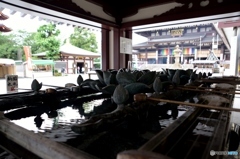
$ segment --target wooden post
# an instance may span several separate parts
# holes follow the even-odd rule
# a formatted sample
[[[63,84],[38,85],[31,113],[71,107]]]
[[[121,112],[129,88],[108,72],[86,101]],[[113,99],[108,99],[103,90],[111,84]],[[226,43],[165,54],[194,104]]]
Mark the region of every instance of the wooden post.
[[[36,134],[10,122],[6,119],[1,119],[0,122],[0,132],[2,133],[9,139],[30,151],[40,157],[46,159],[77,159],[75,158],[82,159],[97,159],[97,158],[93,156],[82,151],[76,149],[72,147],[66,146],[63,144],[61,144],[46,138],[40,134]]]
[[[67,75],[69,73],[68,62],[68,56],[66,57],[67,63]]]
[[[121,152],[117,155],[117,159],[173,159],[167,156],[165,156],[161,154],[147,151],[133,150],[130,150]]]

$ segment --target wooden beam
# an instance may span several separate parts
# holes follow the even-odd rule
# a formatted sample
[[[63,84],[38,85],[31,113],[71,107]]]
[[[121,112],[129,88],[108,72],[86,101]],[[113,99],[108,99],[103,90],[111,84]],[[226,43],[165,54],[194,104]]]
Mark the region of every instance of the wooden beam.
[[[65,25],[63,24],[65,23],[61,22],[56,23],[59,25]]]
[[[173,159],[169,157],[158,153],[146,151],[138,150],[129,150],[121,152],[117,155],[117,159]]]
[[[13,15],[18,11],[10,10],[10,12],[8,12],[12,15]]]
[[[23,1],[32,4],[42,7],[52,10],[60,12],[66,14],[81,18],[95,22],[102,24],[104,24],[108,26],[115,27],[120,27],[116,23],[105,19],[100,18],[91,14],[90,12],[86,12],[85,10],[78,6],[70,0],[61,1],[57,1],[57,4],[56,1],[52,0],[48,2],[41,1],[37,0],[21,0]],[[72,22],[72,19],[68,19],[71,20]]]
[[[44,19],[40,17],[39,16],[38,20],[41,21]]]
[[[224,28],[235,27],[239,27],[240,25],[240,20],[234,20],[236,21],[232,21],[220,22],[218,24],[218,28]]]
[[[93,156],[82,151],[76,149],[72,147],[66,146],[57,142],[50,140],[46,138],[40,134],[36,134],[21,127],[11,122],[6,119],[1,119],[0,122],[0,132],[3,133],[9,139],[23,147],[27,149],[38,156],[45,159],[54,159],[52,158],[61,159],[76,159],[76,157],[80,159],[97,159],[97,158]]]
[[[14,158],[21,158],[18,156],[21,156],[23,158],[40,159],[41,159],[41,158],[29,151],[23,147],[17,144],[11,140],[6,137],[5,136],[4,134],[0,133],[0,138],[1,142],[0,145],[1,149],[2,149],[14,156]],[[14,150],[13,148],[14,146]]]
[[[232,2],[227,1],[223,1],[223,3],[218,5],[216,3],[218,2],[216,1],[212,3],[211,4],[211,5],[204,7],[202,7],[198,6],[197,9],[187,9],[188,5],[184,5],[181,10],[179,7],[177,7],[169,12],[165,13],[166,14],[157,15],[151,18],[133,21],[122,23],[121,27],[122,29],[125,28],[143,25],[150,24],[166,22],[180,20],[195,18],[198,18],[208,16],[212,16],[222,14],[226,14],[234,12],[238,12],[239,10],[240,5],[239,1],[235,0],[232,0]],[[213,4],[215,3],[216,5],[214,6]],[[183,23],[187,23],[189,22],[185,22]]]
[[[33,19],[37,16],[32,15],[30,15],[30,19]]]
[[[21,13],[20,16],[22,17],[24,17],[28,14],[24,13]]]
[[[231,50],[231,46],[229,40],[226,35],[223,29],[219,27],[219,23],[217,27],[214,23],[213,26],[217,32],[217,34],[219,34],[227,48],[229,49],[227,50]]]

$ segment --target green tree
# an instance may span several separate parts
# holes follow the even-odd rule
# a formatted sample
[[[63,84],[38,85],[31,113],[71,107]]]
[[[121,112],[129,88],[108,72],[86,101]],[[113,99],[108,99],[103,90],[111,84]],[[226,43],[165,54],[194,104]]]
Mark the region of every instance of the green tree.
[[[96,37],[96,35],[92,32],[85,28],[80,27],[82,28],[75,27],[74,29],[74,33],[70,35],[70,43],[73,45],[86,50],[93,52],[97,52],[98,47]]]
[[[23,50],[23,46],[31,46],[31,51],[32,53],[36,53],[39,49],[39,45],[37,43],[35,39],[36,33],[37,32],[28,32],[24,30],[18,30],[14,35],[13,39],[17,44],[19,47],[19,52],[23,53],[22,55],[22,59],[26,60],[24,59],[26,58]]]
[[[46,52],[46,55],[48,59],[50,59],[54,60],[59,59],[59,51],[60,45],[61,43],[59,39],[57,38],[60,33],[60,30],[56,28],[56,25],[52,23],[48,23],[50,24],[40,26],[37,31],[37,32],[34,36],[34,40],[35,40],[38,46],[38,48],[37,52]]]
[[[10,59],[17,60],[17,54],[19,47],[19,46],[14,40],[14,35],[12,34],[5,34],[0,32],[0,58],[8,58]]]

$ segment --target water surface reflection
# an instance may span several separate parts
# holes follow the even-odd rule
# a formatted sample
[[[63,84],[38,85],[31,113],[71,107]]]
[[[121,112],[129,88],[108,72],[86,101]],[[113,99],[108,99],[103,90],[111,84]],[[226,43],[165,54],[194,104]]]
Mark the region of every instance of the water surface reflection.
[[[104,99],[100,99],[98,100],[92,100],[94,101],[84,103],[77,107],[67,107],[63,108],[53,111],[47,113],[42,111],[38,115],[34,116],[30,116],[27,114],[25,115],[29,117],[26,117],[15,120],[9,120],[12,122],[26,129],[35,133],[40,133],[44,135],[46,137],[59,142],[64,142],[71,138],[73,138],[77,136],[79,134],[75,134],[77,133],[71,131],[71,125],[73,124],[80,123],[86,120],[84,115],[86,115],[93,112],[94,108],[96,109],[97,107],[102,106],[103,101],[105,101]],[[6,116],[12,116],[8,114],[14,114],[14,111],[22,111],[19,109],[15,110],[13,110],[6,112],[5,111]],[[81,109],[84,111],[84,114],[81,114],[81,111],[78,110]],[[27,109],[32,109],[30,108],[22,108],[22,110]],[[31,113],[28,111],[29,114],[37,114],[35,113]],[[56,111],[56,116],[55,114]],[[52,116],[53,113],[53,118]]]

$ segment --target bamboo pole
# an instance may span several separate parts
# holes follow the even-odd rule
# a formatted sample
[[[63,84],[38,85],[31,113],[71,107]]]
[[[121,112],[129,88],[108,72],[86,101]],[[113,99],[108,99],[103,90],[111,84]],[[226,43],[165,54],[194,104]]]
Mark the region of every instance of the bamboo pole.
[[[189,88],[193,88],[206,89],[218,90],[222,90],[227,92],[232,91],[240,91],[239,89],[234,89],[220,88],[213,88],[215,87],[211,88],[205,87],[191,86],[189,85],[185,85],[183,86],[179,86],[177,87]]]
[[[191,103],[178,101],[163,99],[156,98],[150,97],[148,97],[144,94],[137,94],[135,95],[134,96],[134,101],[140,102],[141,101],[147,101],[145,100],[154,101],[163,102],[175,104],[184,105],[199,107],[210,109],[214,109],[221,110],[231,111],[240,112],[240,109],[235,108],[223,107],[216,106],[212,105],[207,105],[195,103]]]
[[[200,79],[202,80],[197,80],[197,82],[212,83],[227,83],[225,82],[232,84],[236,84],[234,85],[239,84],[240,84],[240,81],[239,80],[235,81],[237,80],[228,80],[214,79]]]
[[[182,87],[176,87],[176,89],[185,90],[193,91],[202,92],[208,92],[217,93],[226,94],[224,93],[233,94],[240,94],[240,92],[231,91],[227,92],[228,91],[221,91],[209,90],[203,89],[205,90],[201,89],[194,89],[188,88],[184,87],[186,88]],[[199,88],[201,88],[200,86]]]

